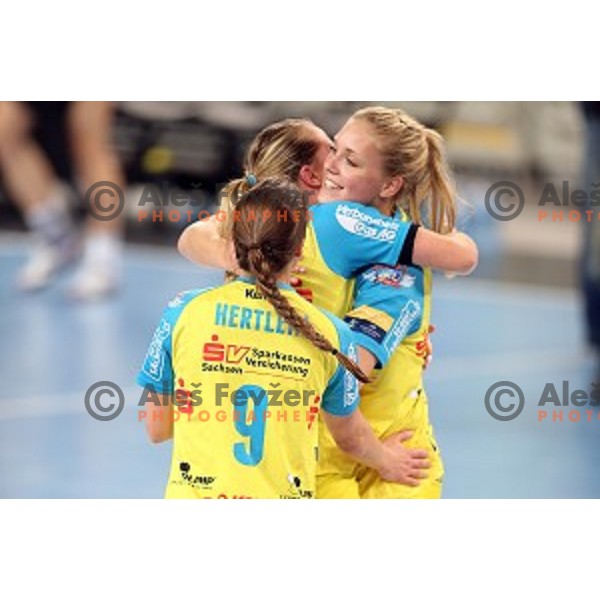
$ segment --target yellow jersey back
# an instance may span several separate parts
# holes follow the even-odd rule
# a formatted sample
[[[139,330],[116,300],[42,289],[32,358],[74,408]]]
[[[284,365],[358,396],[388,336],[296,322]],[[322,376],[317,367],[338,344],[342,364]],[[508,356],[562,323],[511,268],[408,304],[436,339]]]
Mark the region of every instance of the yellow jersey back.
[[[321,409],[339,416],[351,414],[358,406],[358,388],[356,379],[338,363],[333,355],[324,353],[286,323],[267,300],[262,297],[251,278],[242,278],[214,289],[185,292],[170,302],[155,333],[137,380],[145,389],[146,402],[160,401],[160,394],[173,403],[174,436],[172,461],[166,494],[170,498],[312,498],[315,494],[318,439],[318,414]],[[356,359],[356,349],[348,326],[332,315],[326,314],[300,297],[290,286],[279,284],[282,293],[296,310],[307,319],[337,348]]]

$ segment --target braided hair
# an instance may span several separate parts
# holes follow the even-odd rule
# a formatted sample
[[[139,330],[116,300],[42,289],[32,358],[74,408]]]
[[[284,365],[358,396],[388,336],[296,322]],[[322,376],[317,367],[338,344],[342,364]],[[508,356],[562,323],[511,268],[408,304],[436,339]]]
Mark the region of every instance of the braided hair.
[[[304,240],[308,218],[308,203],[306,198],[296,186],[278,178],[269,178],[260,182],[243,195],[236,207],[239,216],[233,222],[233,239],[239,267],[255,276],[257,289],[273,307],[281,318],[318,348],[335,356],[337,360],[361,382],[366,383],[369,379],[355,362],[336,348],[306,319],[292,306],[277,286],[277,277],[291,263]],[[269,213],[271,218],[260,218]]]

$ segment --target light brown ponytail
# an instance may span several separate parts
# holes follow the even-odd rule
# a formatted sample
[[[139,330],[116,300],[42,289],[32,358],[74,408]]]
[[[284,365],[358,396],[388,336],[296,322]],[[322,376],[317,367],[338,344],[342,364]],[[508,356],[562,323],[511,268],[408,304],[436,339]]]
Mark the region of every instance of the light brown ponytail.
[[[356,112],[352,118],[363,120],[370,124],[378,141],[386,174],[390,176],[402,176],[405,184],[394,199],[399,208],[403,209],[414,223],[422,223],[424,208],[427,215],[426,224],[433,230],[439,233],[448,233],[454,229],[456,220],[456,191],[444,155],[444,142],[442,136],[433,130],[426,127],[401,110],[382,107],[367,107]]]
[[[258,182],[271,177],[277,177],[296,184],[302,167],[312,163],[319,149],[319,142],[312,130],[316,127],[309,119],[296,119],[290,118],[272,124],[259,131],[247,151],[244,160],[244,177],[232,181],[220,191],[220,216],[218,224],[218,232],[221,237],[228,240],[232,239],[233,217],[233,210],[242,197]]]

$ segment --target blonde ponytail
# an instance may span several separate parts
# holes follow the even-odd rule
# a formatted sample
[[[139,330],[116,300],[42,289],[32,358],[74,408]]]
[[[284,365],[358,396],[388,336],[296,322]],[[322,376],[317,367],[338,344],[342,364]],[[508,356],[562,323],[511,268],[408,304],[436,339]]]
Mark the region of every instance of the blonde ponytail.
[[[427,214],[426,225],[438,233],[448,233],[454,229],[456,218],[456,198],[455,187],[445,160],[443,139],[437,132],[424,126],[401,110],[382,107],[369,107],[357,111],[352,118],[364,120],[371,125],[378,140],[385,172],[389,176],[402,176],[404,183],[401,189],[393,200],[400,209],[404,210],[414,223],[423,223],[423,212]]]

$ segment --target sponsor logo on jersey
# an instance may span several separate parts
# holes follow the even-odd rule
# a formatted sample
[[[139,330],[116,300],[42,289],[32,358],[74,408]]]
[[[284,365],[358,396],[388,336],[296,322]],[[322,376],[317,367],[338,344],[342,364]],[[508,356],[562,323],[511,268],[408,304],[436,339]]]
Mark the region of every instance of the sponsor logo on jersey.
[[[357,381],[352,373],[344,368],[344,386],[345,390],[344,397],[344,407],[351,406],[357,403],[359,396]],[[358,363],[358,355],[356,346],[352,343],[348,346],[347,356],[356,363]]]
[[[171,335],[171,326],[169,322],[163,318],[156,329],[149,347],[147,353],[142,370],[147,375],[155,381],[160,382],[163,377],[165,358],[162,348],[164,341]]]
[[[405,306],[384,341],[384,347],[389,354],[393,353],[407,334],[411,327],[420,316],[421,314],[421,307],[416,301],[410,300]]]
[[[345,317],[345,320],[348,324],[351,330],[364,335],[372,339],[378,343],[381,343],[385,337],[386,331],[378,325],[367,320],[355,317]]]
[[[298,375],[302,378],[307,378],[312,362],[310,357],[306,356],[299,356],[295,354],[284,352],[280,350],[270,350],[258,348],[253,348],[251,354],[245,358],[245,365],[250,368],[255,369],[265,369],[271,371],[277,371],[291,375]]]
[[[182,292],[178,294],[168,303],[168,308],[178,308],[184,304],[184,296],[185,296],[187,292]]]
[[[204,475],[196,475],[191,472],[191,465],[187,462],[180,462],[179,465],[181,479],[190,486],[196,488],[207,489],[211,489],[214,482],[216,481],[216,477]]]
[[[250,350],[251,346],[242,346],[234,344],[228,344],[226,345],[219,342],[219,336],[215,334],[211,336],[211,342],[205,343],[203,347],[203,360],[211,362],[223,362],[231,364],[240,364]]]
[[[400,223],[392,219],[378,218],[364,212],[357,208],[351,207],[344,204],[339,204],[336,209],[336,218],[339,224],[347,231],[355,235],[362,237],[392,243],[396,238]]]
[[[398,288],[410,288],[415,285],[416,277],[410,274],[407,267],[403,266],[395,268],[381,265],[377,265],[365,272],[362,276],[363,279],[372,283]]]
[[[286,493],[280,495],[280,499],[312,499],[314,496],[314,491],[304,488],[300,477],[290,473],[287,476],[288,489]]]
[[[248,299],[259,300],[264,299],[264,298],[257,289],[253,288],[249,288],[245,290],[245,298]]]

